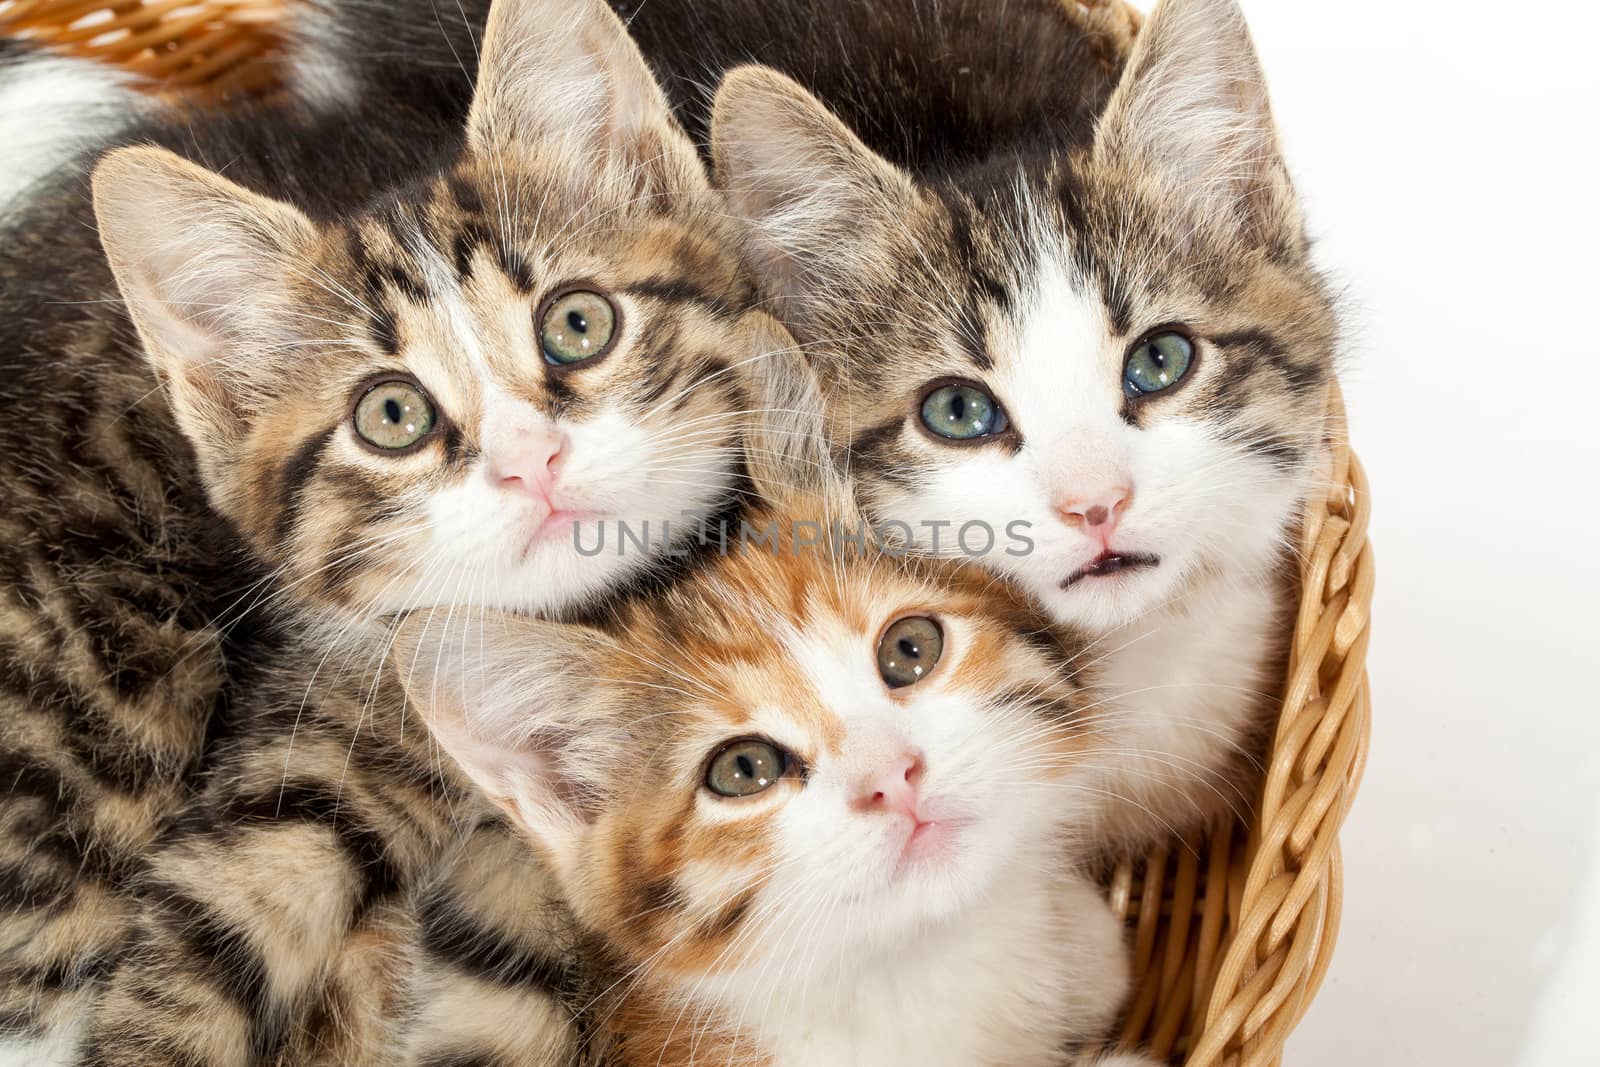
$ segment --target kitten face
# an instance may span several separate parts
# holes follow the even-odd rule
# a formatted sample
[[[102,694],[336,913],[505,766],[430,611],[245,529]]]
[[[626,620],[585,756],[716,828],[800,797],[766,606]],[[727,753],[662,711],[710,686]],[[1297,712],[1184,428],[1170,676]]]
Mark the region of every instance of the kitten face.
[[[977,520],[998,531],[1021,519],[1034,546],[1025,555],[987,554],[985,564],[1018,580],[1060,620],[1102,632],[1137,618],[1206,577],[1249,578],[1275,562],[1316,468],[1336,330],[1326,289],[1309,262],[1298,212],[1278,155],[1264,88],[1241,18],[1230,0],[1168,0],[1146,26],[1090,148],[1040,163],[1002,164],[921,186],[877,157],[786,78],[752,69],[731,76],[718,97],[715,143],[720,179],[749,224],[751,250],[829,386],[831,434],[848,453],[864,504],[876,519],[909,522],[923,551],[956,554],[954,530]],[[924,522],[946,521],[941,548]]]
[[[758,354],[764,337],[701,165],[619,22],[602,3],[505,0],[494,6],[464,155],[455,166],[347,219],[317,224],[293,207],[257,196],[164,152],[137,148],[113,154],[96,173],[96,203],[108,252],[152,360],[197,451],[212,499],[238,525],[299,599],[369,615],[440,603],[556,610],[601,593],[653,561],[647,553],[582,555],[574,549],[574,521],[601,520],[651,526],[722,506],[739,474],[740,364]]]
[[[736,477],[742,389],[737,365],[757,351],[755,320],[739,311],[745,290],[723,245],[690,228],[699,211],[613,210],[599,227],[587,222],[595,200],[563,179],[525,166],[510,173],[523,198],[563,224],[516,246],[491,238],[494,170],[469,166],[436,182],[411,205],[363,220],[326,244],[311,277],[364,279],[357,309],[305,293],[318,318],[338,322],[346,343],[316,352],[319,381],[292,380],[265,408],[241,443],[227,498],[248,529],[277,534],[262,545],[314,594],[384,611],[437,603],[514,605],[539,611],[581,601],[651,562],[644,553],[580,556],[574,546],[574,522],[626,522],[634,529],[679,517],[682,510],[715,511]],[[387,445],[375,445],[362,431],[371,418]],[[395,425],[384,406],[411,407]]]
[[[604,635],[508,618],[478,631],[436,619],[408,623],[397,662],[411,665],[412,692],[442,743],[550,854],[582,919],[629,959],[684,978],[738,974],[770,966],[773,948],[804,935],[821,967],[864,945],[892,945],[969,907],[1018,863],[1050,863],[1076,801],[1063,782],[1095,733],[1082,719],[1070,655],[1023,599],[967,568],[841,556],[784,545],[777,558],[758,550],[729,556],[664,597],[637,605]]]

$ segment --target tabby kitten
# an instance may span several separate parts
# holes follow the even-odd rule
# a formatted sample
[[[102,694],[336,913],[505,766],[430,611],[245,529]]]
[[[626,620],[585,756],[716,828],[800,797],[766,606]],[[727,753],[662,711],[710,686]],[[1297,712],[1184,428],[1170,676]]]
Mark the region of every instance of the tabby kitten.
[[[810,545],[797,520],[850,529],[858,522],[844,487],[816,474],[829,464],[809,414],[819,400],[808,387],[776,386],[769,410],[789,413],[750,450],[763,502],[745,521],[781,530],[775,547],[731,552],[658,597],[633,599],[593,628],[505,617],[466,621],[414,615],[399,632],[396,660],[411,697],[441,745],[547,861],[588,938],[589,1038],[613,1067],[722,1063],[794,1065],[1056,1065],[1109,1030],[1128,984],[1121,929],[1095,886],[1071,868],[1061,842],[1074,812],[1082,754],[1099,743],[1099,726],[1076,679],[1081,648],[1020,597],[975,569],[928,560],[905,562],[841,541]],[[803,383],[799,360],[776,372]]]
[[[738,436],[736,363],[757,353],[759,339],[717,202],[699,160],[616,17],[596,0],[573,10],[552,0],[507,0],[490,23],[480,84],[467,119],[467,149],[456,163],[390,189],[358,216],[316,221],[291,203],[266,198],[167,152],[137,147],[112,154],[95,172],[95,204],[100,233],[129,311],[196,456],[211,499],[298,598],[370,616],[440,602],[553,611],[606,592],[664,555],[582,555],[574,550],[573,523],[586,518],[642,524],[719,510],[735,486]]]
[[[749,255],[827,384],[830,434],[851,463],[863,505],[875,521],[908,523],[917,550],[959,557],[958,531],[1024,529],[1030,551],[989,551],[981,563],[1025,587],[1056,620],[1097,636],[1094,683],[1107,703],[1099,789],[1111,796],[1095,833],[1135,846],[1246,798],[1249,765],[1278,677],[1296,520],[1322,469],[1325,408],[1337,337],[1329,291],[1316,269],[1276,138],[1262,73],[1234,0],[1163,0],[1140,34],[1096,123],[1078,130],[997,131],[978,145],[915,154],[866,143],[798,84],[771,70],[744,67],[729,74],[715,99],[712,138],[718,179],[747,228]],[[935,71],[977,111],[1003,107],[992,91],[1006,81],[975,66],[949,78],[956,51]],[[921,127],[915,112],[896,117],[911,129]]]
[[[0,224],[0,488],[0,779],[0,1037],[37,1035],[66,1020],[119,963],[151,844],[226,746],[261,713],[262,674],[296,664],[295,700],[311,701],[346,668],[335,636],[386,636],[366,621],[383,611],[435,604],[567,609],[654,572],[663,554],[584,558],[571,545],[574,519],[597,514],[656,529],[683,509],[718,510],[740,492],[741,362],[759,357],[769,326],[751,307],[718,198],[621,25],[600,1],[504,0],[496,9],[464,138],[435,112],[375,97],[345,112],[274,103],[181,124],[141,123],[94,174],[93,196],[67,168]],[[221,989],[247,987],[224,938],[210,943]],[[329,621],[304,659],[291,604]],[[338,706],[376,731],[378,690]],[[286,822],[318,823],[338,806],[283,809]],[[358,659],[350,673],[368,682],[372,664]],[[209,1000],[192,1024],[213,1025]]]

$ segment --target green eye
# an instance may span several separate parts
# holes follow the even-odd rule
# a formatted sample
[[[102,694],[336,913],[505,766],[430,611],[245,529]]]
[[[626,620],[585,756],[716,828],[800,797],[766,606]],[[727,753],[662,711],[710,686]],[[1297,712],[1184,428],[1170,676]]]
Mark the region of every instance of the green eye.
[[[597,357],[609,350],[616,333],[617,314],[612,304],[598,293],[580,290],[568,292],[558,297],[547,306],[541,322],[541,345],[547,362],[557,366],[567,366]]]
[[[1124,370],[1124,392],[1130,398],[1160,392],[1173,386],[1186,374],[1193,360],[1193,346],[1191,341],[1182,334],[1169,331],[1151,335],[1137,344],[1127,357]]]
[[[1007,428],[1008,423],[1003,411],[991,394],[975,385],[955,383],[940,386],[927,394],[922,403],[920,413],[924,426],[938,437],[959,441],[971,441],[1001,433]]]
[[[361,438],[376,448],[387,451],[399,451],[408,449],[422,441],[434,429],[437,419],[434,407],[418,386],[404,379],[379,382],[367,389],[357,401],[352,416],[355,429]]]
[[[734,798],[750,796],[765,791],[783,777],[789,766],[789,760],[784,751],[769,743],[758,739],[744,739],[724,746],[713,758],[706,772],[705,785],[718,796]]]
[[[880,674],[890,688],[900,688],[919,682],[936,664],[942,655],[943,635],[938,623],[927,617],[915,616],[901,619],[888,627],[880,640],[877,655]]]

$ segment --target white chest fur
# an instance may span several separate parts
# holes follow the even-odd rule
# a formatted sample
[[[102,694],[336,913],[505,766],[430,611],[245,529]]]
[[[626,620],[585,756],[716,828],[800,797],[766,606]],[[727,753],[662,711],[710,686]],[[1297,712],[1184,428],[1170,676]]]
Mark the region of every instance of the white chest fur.
[[[851,940],[847,931],[826,931],[816,939],[802,938],[764,974],[729,983],[714,994],[727,1018],[773,1055],[776,1067],[1058,1067],[1069,1041],[1103,1034],[1123,1001],[1129,979],[1121,929],[1095,886],[1067,872],[1045,872],[1036,865],[1018,871],[977,908],[900,946],[850,952]]]
[[[1095,766],[1102,816],[1100,826],[1113,840],[1142,841],[1187,829],[1213,813],[1231,807],[1242,812],[1249,803],[1250,774],[1240,774],[1242,748],[1268,705],[1277,679],[1271,676],[1280,625],[1274,582],[1213,580],[1183,597],[1180,603],[1104,637],[1092,679],[1108,733],[1089,761]]]

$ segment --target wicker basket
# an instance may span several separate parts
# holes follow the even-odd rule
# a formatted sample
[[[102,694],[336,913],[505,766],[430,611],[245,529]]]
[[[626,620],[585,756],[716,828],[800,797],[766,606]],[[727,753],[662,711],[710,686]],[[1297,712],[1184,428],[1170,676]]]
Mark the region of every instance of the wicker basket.
[[[1368,487],[1361,466],[1348,449],[1340,394],[1330,389],[1331,463],[1327,494],[1312,501],[1303,523],[1301,599],[1266,780],[1249,824],[1219,824],[1197,840],[1179,841],[1112,872],[1109,889],[1113,905],[1131,927],[1138,984],[1121,1039],[1192,1067],[1270,1067],[1279,1063],[1289,1034],[1310,1003],[1329,965],[1338,928],[1342,887],[1337,834],[1362,774],[1369,726],[1369,692],[1365,669],[1374,581],[1373,554],[1367,541]],[[273,84],[273,61],[291,0],[0,0],[0,32],[25,36],[62,51],[116,63],[146,77],[152,91],[200,95],[264,89]],[[1114,52],[1122,55],[1141,20],[1122,0],[1068,0],[1070,10],[1093,25]]]
[[[0,33],[29,39],[63,53],[110,62],[143,77],[152,91],[181,94],[251,92],[271,86],[276,78],[273,63],[291,0],[5,0],[0,0]]]

